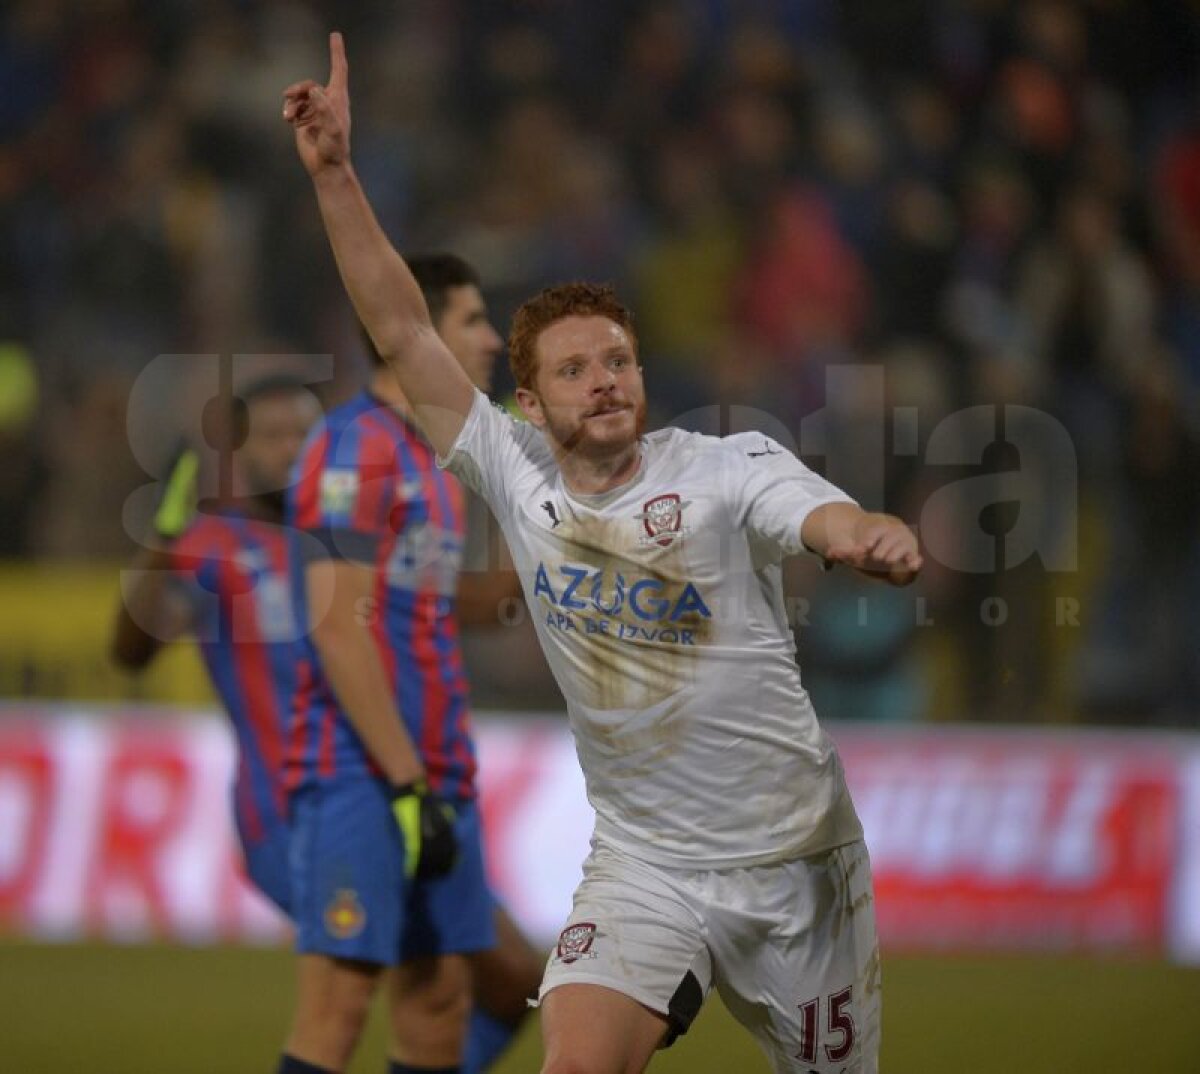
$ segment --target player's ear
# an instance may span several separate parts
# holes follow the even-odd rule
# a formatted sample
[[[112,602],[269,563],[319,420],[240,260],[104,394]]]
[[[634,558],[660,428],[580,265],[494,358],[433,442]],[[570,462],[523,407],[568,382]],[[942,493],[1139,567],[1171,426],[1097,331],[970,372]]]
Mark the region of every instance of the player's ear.
[[[516,400],[522,412],[528,421],[536,427],[540,429],[545,427],[546,421],[544,412],[540,398],[536,392],[530,389],[518,387],[515,392]]]

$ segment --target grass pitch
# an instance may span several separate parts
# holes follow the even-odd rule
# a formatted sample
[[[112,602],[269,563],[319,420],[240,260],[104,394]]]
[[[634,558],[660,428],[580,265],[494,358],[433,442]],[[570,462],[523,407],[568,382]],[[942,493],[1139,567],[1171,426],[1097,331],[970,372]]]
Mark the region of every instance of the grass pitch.
[[[275,949],[81,946],[47,946],[10,942],[0,944],[0,1068],[11,1074],[162,1074],[272,1074],[294,995],[289,953]],[[1147,1074],[1194,1074],[1200,1067],[1200,971],[1151,962],[1022,956],[916,958],[895,956],[884,959],[884,1020],[882,1069],[885,1074],[1096,1074],[1134,1070]],[[755,1043],[730,1019],[714,994],[689,1036],[653,1061],[651,1074],[766,1074],[768,1068]],[[535,1019],[494,1074],[536,1072],[541,1058]],[[350,1074],[378,1074],[385,1069],[383,1025],[377,1011]]]

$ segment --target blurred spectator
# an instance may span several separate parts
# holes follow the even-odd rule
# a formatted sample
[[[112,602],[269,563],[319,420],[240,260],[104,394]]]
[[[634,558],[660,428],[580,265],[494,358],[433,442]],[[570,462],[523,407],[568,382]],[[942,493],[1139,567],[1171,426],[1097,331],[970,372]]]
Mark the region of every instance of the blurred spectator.
[[[655,383],[665,385],[677,408],[687,409],[712,401],[714,351],[731,324],[733,279],[742,258],[743,238],[740,221],[722,191],[715,146],[694,131],[667,137],[656,151],[652,194],[653,224],[633,263],[640,346],[651,356],[649,371]]]
[[[949,95],[933,82],[921,80],[908,83],[900,89],[891,105],[896,132],[895,159],[902,172],[929,183],[947,194],[955,175],[962,134],[960,127],[961,120]]]
[[[1086,28],[1078,6],[1062,0],[1027,0],[1015,11],[1015,48],[1002,62],[994,80],[989,132],[1014,149],[1043,209],[1053,204],[1061,183],[1068,177],[1071,155],[1079,129],[1081,104],[1086,82]]]
[[[875,115],[860,99],[828,100],[817,110],[813,135],[816,160],[814,184],[830,207],[839,233],[852,245],[860,257],[867,259],[879,243],[886,205],[883,171],[884,160],[882,137]]]
[[[1165,302],[1165,328],[1182,361],[1185,384],[1194,395],[1200,391],[1200,114],[1166,141],[1158,157],[1151,190],[1157,237],[1161,243],[1168,274]]]
[[[876,261],[876,278],[887,283],[877,290],[874,318],[876,334],[885,339],[938,339],[942,329],[941,304],[950,276],[958,230],[954,206],[934,185],[914,179],[897,185],[890,194]]]
[[[618,69],[621,75],[611,81],[608,100],[590,103],[589,114],[598,108],[607,132],[627,149],[633,174],[645,189],[657,141],[675,128],[688,126],[701,115],[708,102],[694,23],[689,20],[682,4],[657,2],[645,6],[644,11],[627,25]]]
[[[961,399],[976,401],[974,368],[979,362],[1006,361],[1010,366],[1029,365],[1028,329],[1017,308],[1014,291],[1032,227],[1032,194],[1018,172],[1000,161],[983,160],[967,168],[960,208],[960,231],[950,278],[941,299],[939,313],[944,333],[963,359],[954,374],[955,387]]]
[[[40,557],[115,560],[131,552],[132,542],[124,527],[123,508],[128,495],[148,478],[134,462],[127,442],[126,411],[131,381],[111,370],[82,382],[77,395],[59,400],[47,416],[47,458],[50,474],[35,524],[35,546]]]
[[[1154,345],[1155,298],[1148,267],[1121,235],[1115,206],[1088,187],[1069,188],[1060,204],[1052,236],[1029,256],[1020,285],[1019,306],[1028,323],[1035,375],[1044,386],[1051,411],[1063,422],[1077,445],[1084,481],[1111,481],[1117,478],[1119,413],[1123,397],[1149,357]]]
[[[33,550],[29,530],[31,514],[47,478],[47,471],[36,421],[39,403],[39,388],[32,358],[24,347],[16,342],[0,343],[0,455],[5,463],[0,468],[0,560],[28,556]]]
[[[819,378],[827,361],[845,360],[867,318],[868,277],[862,260],[837,228],[833,210],[820,194],[810,189],[797,189],[779,194],[764,220],[735,287],[737,322],[754,343],[767,349],[787,368],[786,379],[794,384],[790,403],[799,413],[809,408],[820,395]]]
[[[1195,700],[1200,694],[1200,485],[1200,435],[1173,355],[1158,350],[1147,360],[1132,389],[1127,420],[1122,422],[1124,454],[1131,515],[1125,546],[1119,549],[1120,567],[1112,573],[1115,591],[1112,604],[1120,607],[1122,628],[1102,654],[1108,666],[1100,681],[1106,689],[1093,690],[1083,699],[1090,715],[1125,718],[1130,711],[1151,713],[1172,724],[1197,726]]]

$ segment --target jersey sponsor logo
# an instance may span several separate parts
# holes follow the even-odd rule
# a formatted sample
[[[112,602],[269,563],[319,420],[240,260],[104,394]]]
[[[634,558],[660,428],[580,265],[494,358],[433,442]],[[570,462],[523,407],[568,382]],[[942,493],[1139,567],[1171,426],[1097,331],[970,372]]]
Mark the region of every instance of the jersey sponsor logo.
[[[235,553],[233,561],[242,578],[232,580],[234,594],[245,595],[251,600],[260,641],[267,643],[284,643],[294,641],[301,636],[297,629],[297,623],[289,579],[286,574],[270,570],[270,560],[263,550],[255,548],[241,548]]]
[[[326,930],[335,939],[344,940],[351,939],[359,935],[365,926],[367,915],[355,891],[351,889],[343,888],[337,890],[324,911],[324,922]]]
[[[357,471],[349,469],[329,469],[321,472],[319,488],[319,499],[320,509],[323,514],[346,514],[352,510],[358,491],[360,480]]]
[[[653,544],[662,547],[669,547],[689,531],[683,525],[683,510],[689,506],[692,501],[683,501],[678,494],[671,493],[662,495],[645,502],[642,511],[633,517],[643,523],[645,533],[638,542],[643,545]]]
[[[273,643],[291,642],[303,636],[298,627],[289,580],[286,575],[270,572],[258,577],[255,588],[256,616],[260,636],[264,642]]]
[[[546,512],[552,523],[552,529],[558,527],[561,521],[558,517],[556,507],[552,500],[547,500],[540,505],[542,510]]]
[[[596,934],[596,924],[588,922],[581,922],[566,926],[560,934],[556,947],[555,961],[568,965],[580,960],[597,958],[597,954],[591,950]]]
[[[453,596],[457,588],[457,578],[462,559],[464,543],[459,532],[426,522],[417,522],[409,525],[399,534],[385,565],[388,585],[411,590],[432,590],[445,597]]]
[[[541,596],[557,607],[573,611],[592,611],[608,617],[618,617],[627,611],[635,618],[648,622],[678,622],[684,619],[711,618],[712,614],[702,595],[693,583],[687,582],[680,588],[653,577],[638,578],[630,582],[621,571],[610,577],[604,569],[562,563],[557,569],[558,584],[556,588],[544,563],[539,563],[535,576],[534,597]]]

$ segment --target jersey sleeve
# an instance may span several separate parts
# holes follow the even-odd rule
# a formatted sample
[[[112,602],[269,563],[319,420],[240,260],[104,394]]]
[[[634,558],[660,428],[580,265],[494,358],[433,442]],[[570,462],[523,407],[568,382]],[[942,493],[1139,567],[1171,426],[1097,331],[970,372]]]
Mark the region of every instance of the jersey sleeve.
[[[437,460],[439,466],[449,470],[467,486],[482,496],[500,519],[510,514],[510,494],[514,477],[545,449],[541,433],[532,425],[515,418],[480,391],[476,390],[474,401],[463,428],[447,455]]]
[[[803,464],[793,453],[769,437],[756,433],[731,436],[722,441],[726,457],[724,469],[728,492],[733,506],[735,524],[746,529],[755,545],[772,553],[773,559],[809,551],[801,540],[801,529],[807,517],[814,509],[828,503],[841,502],[856,504],[851,497]]]
[[[304,559],[328,558],[373,564],[380,542],[392,532],[392,513],[396,505],[397,444],[362,416],[355,422],[339,429],[326,429],[310,439],[298,460],[289,494],[288,515],[291,525],[310,539],[301,542]]]

